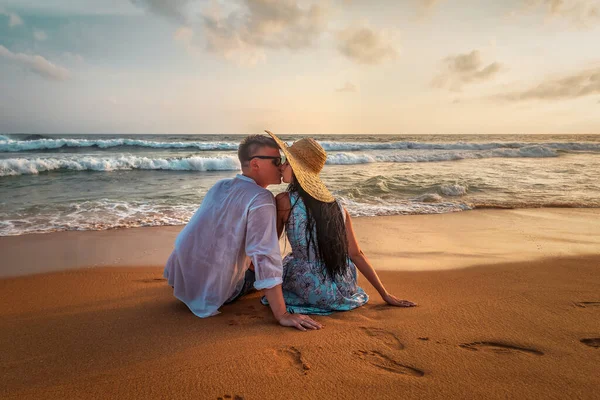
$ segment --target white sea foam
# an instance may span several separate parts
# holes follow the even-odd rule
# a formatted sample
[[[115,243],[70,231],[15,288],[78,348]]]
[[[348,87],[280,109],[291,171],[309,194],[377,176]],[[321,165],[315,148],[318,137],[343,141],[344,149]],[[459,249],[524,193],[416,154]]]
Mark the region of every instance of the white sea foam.
[[[542,146],[529,146],[517,149],[500,149],[476,151],[438,151],[432,152],[420,151],[416,152],[406,151],[402,152],[364,153],[347,152],[329,153],[327,160],[327,164],[340,165],[346,165],[385,162],[406,163],[451,161],[467,159],[502,158],[515,158],[528,157],[533,158],[558,157],[558,153],[553,149]]]
[[[154,204],[147,202],[136,202],[116,201],[105,199],[47,207],[27,217],[16,218],[9,216],[1,216],[0,221],[0,236],[10,236],[34,233],[75,230],[102,230],[118,228],[126,228],[150,226],[157,226],[180,225],[187,223],[197,208],[197,204],[184,204],[176,205]]]
[[[411,201],[401,201],[394,203],[381,200],[375,204],[369,203],[363,203],[343,198],[340,199],[349,212],[353,216],[379,216],[394,215],[417,214],[434,214],[464,211],[472,209],[469,205],[461,203],[443,202],[430,202],[433,198],[427,196],[420,199],[414,199]]]
[[[78,148],[96,147],[103,149],[125,146],[160,149],[192,149],[204,151],[217,150],[237,150],[239,143],[235,142],[211,141],[181,141],[177,142],[144,140],[120,138],[110,139],[69,139],[65,138],[53,139],[19,140],[13,140],[5,136],[0,136],[0,152],[14,152],[57,149],[65,147]],[[471,143],[460,142],[452,143],[434,143],[405,141],[387,142],[352,142],[318,141],[326,151],[351,151],[374,150],[470,150],[474,151],[495,150],[505,150],[540,147],[537,143],[519,142],[505,142]],[[544,143],[544,148],[562,151],[581,151],[600,152],[600,143],[583,142],[579,143],[567,143]]]
[[[104,230],[108,229],[153,226],[181,225],[187,223],[197,208],[199,204],[177,204],[177,205],[135,201],[118,201],[106,199],[92,201],[48,206],[34,212],[22,210],[15,215],[0,215],[0,236],[10,236],[34,233],[75,230]],[[470,209],[469,205],[446,202],[428,203],[426,199],[420,201],[416,199],[403,201],[396,203],[380,201],[375,204],[362,203],[342,198],[342,202],[352,216],[373,216],[407,214],[433,214],[462,211]]]
[[[444,200],[443,199],[439,194],[435,193],[426,193],[414,199],[413,200],[417,202],[432,203],[442,202]]]
[[[48,139],[26,140],[9,140],[0,142],[0,152],[15,152],[39,150],[51,150],[65,147],[78,148],[96,147],[104,149],[122,146],[129,146],[160,149],[193,149],[206,151],[213,150],[236,150],[240,143],[226,142],[161,142],[145,140],[129,139],[108,139],[104,140],[78,139]]]
[[[133,170],[162,170],[197,171],[240,170],[240,165],[238,159],[232,156],[214,157],[198,157],[163,159],[153,159],[145,157],[139,157],[128,155],[114,157],[95,157],[91,156],[39,158],[32,159],[18,158],[0,160],[0,176],[36,174],[47,171],[63,170],[94,171]]]
[[[57,154],[47,157],[23,157],[0,160],[0,176],[36,174],[41,172],[61,170],[98,171],[131,170],[135,169],[146,170],[214,171],[223,170],[240,170],[240,165],[236,156],[205,157],[198,156],[183,158],[153,158],[136,156],[128,154],[117,156],[98,156],[70,154]],[[404,151],[392,152],[386,151],[370,153],[344,152],[329,153],[326,164],[341,165],[349,165],[384,162],[399,163],[433,162],[450,161],[468,159],[530,157],[534,158],[557,157],[556,151],[542,146],[531,146],[518,149],[501,149],[477,151]]]
[[[440,191],[443,195],[448,196],[462,196],[467,194],[468,187],[458,184],[452,184],[450,185],[443,185],[440,187]]]
[[[327,151],[349,151],[372,150],[384,150],[405,149],[409,149],[409,142],[345,142],[323,141],[318,141],[321,146]]]
[[[528,142],[505,142],[471,143],[462,142],[450,143],[434,143],[405,141],[395,142],[350,142],[318,141],[326,151],[350,151],[373,150],[469,150],[473,151],[492,150],[501,149],[505,150],[540,147],[542,145]],[[600,143],[583,142],[581,143],[566,143],[544,143],[543,147],[563,151],[600,151]]]

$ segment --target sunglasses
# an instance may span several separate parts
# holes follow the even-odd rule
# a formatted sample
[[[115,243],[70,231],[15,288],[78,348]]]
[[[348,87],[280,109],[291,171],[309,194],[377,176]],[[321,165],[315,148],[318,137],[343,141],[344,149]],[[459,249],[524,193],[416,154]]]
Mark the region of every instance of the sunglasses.
[[[273,165],[277,167],[285,163],[286,159],[285,155],[275,156],[267,156],[257,155],[249,158],[248,161],[249,161],[255,158],[264,159],[268,159],[272,160]]]

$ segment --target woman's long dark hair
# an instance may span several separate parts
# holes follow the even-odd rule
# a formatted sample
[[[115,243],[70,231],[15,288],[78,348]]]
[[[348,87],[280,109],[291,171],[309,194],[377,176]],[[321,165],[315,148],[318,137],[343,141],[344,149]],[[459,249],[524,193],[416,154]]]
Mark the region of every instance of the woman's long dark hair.
[[[332,279],[345,273],[348,267],[348,244],[343,214],[337,202],[327,203],[318,200],[314,198],[304,190],[294,176],[294,180],[287,188],[288,192],[296,192],[302,200],[306,208],[307,220],[306,227],[307,253],[310,258],[310,244],[316,251],[316,255],[320,261],[324,264],[327,275]],[[292,209],[296,205],[292,203]],[[313,236],[316,230],[316,238]]]

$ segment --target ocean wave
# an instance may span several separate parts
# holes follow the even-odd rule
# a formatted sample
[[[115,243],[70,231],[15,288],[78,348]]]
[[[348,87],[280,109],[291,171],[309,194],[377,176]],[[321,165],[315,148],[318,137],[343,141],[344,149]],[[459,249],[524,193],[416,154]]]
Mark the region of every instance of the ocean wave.
[[[469,187],[458,184],[452,184],[450,185],[441,185],[440,190],[441,193],[446,196],[451,196],[453,197],[466,195]]]
[[[11,236],[35,233],[43,233],[61,231],[92,231],[124,228],[183,225],[188,222],[198,207],[199,203],[181,202],[176,204],[157,201],[123,201],[107,199],[40,206],[29,206],[7,213],[0,212],[0,236]],[[499,201],[477,201],[471,202],[447,201],[435,193],[428,193],[412,199],[384,199],[372,197],[368,199],[352,199],[342,196],[338,198],[353,217],[367,217],[401,215],[436,214],[466,211],[477,209],[501,209],[555,207],[564,207],[583,208],[600,206],[599,202],[539,201],[534,200],[528,201],[519,200],[503,202]]]
[[[205,151],[226,150],[237,150],[239,144],[231,142],[161,142],[145,140],[129,139],[101,139],[97,140],[85,139],[49,139],[27,140],[12,140],[8,139],[0,142],[0,152],[20,152],[29,151],[52,150],[58,149],[66,147],[73,148],[83,148],[96,147],[102,149],[106,149],[125,146],[160,149],[192,149]]]
[[[385,162],[404,163],[430,162],[453,161],[468,159],[503,158],[535,158],[556,157],[560,156],[554,149],[538,145],[536,146],[530,146],[517,149],[499,149],[479,151],[459,151],[437,152],[396,153],[390,154],[383,153],[379,154],[359,153],[352,153],[342,152],[329,154],[327,160],[327,164],[338,165],[346,165]]]
[[[47,138],[24,140],[14,140],[9,137],[0,135],[0,152],[18,152],[52,150],[63,148],[88,148],[93,147],[101,149],[109,149],[117,147],[134,147],[158,149],[187,149],[203,151],[236,151],[240,143],[223,141],[157,141],[125,138],[105,139],[73,139],[61,138],[55,139]],[[464,150],[475,151],[514,150],[542,146],[531,142],[504,142],[470,143],[465,142],[445,143],[436,143],[405,141],[386,142],[318,141],[326,151],[335,152],[349,151],[353,152],[367,150]],[[586,142],[560,142],[556,143],[544,143],[543,147],[558,151],[579,151],[600,152],[600,143]],[[292,140],[286,142],[292,145]]]
[[[31,159],[19,158],[0,160],[0,177],[22,175],[37,174],[41,172],[63,170],[88,171],[140,170],[163,170],[186,171],[215,171],[240,170],[240,165],[237,157],[228,156],[218,157],[198,157],[163,159],[153,159],[145,157],[125,156],[117,157],[95,157],[89,156],[65,158],[39,158]]]
[[[455,142],[457,143],[433,143],[408,141],[390,142],[350,142],[318,141],[326,151],[350,151],[373,150],[468,150],[472,151],[493,150],[506,150],[538,147],[543,146],[539,143],[527,142],[499,142],[477,143]],[[543,147],[561,151],[581,151],[600,152],[600,143],[586,142],[558,142],[554,143],[544,143]]]
[[[439,194],[435,193],[427,193],[422,195],[421,195],[414,199],[413,200],[418,202],[431,203],[438,203],[443,202],[443,199]]]
[[[344,198],[340,198],[341,202],[352,216],[367,216],[371,217],[376,216],[403,215],[426,214],[437,214],[472,210],[471,206],[465,203],[443,202],[439,202],[440,197],[432,194],[411,200],[400,200],[396,202],[392,202],[380,200],[376,203],[368,203],[360,202]]]
[[[155,204],[147,202],[131,202],[103,199],[55,206],[47,206],[42,209],[35,208],[19,210],[18,215],[0,215],[0,236],[12,236],[35,233],[44,233],[60,231],[92,231],[125,228],[182,225],[187,223],[197,208],[198,204],[183,204],[177,205]]]
[[[143,170],[211,171],[226,170],[236,171],[241,168],[236,156],[203,157],[197,156],[182,158],[158,158],[142,157],[125,154],[118,156],[105,156],[75,155],[69,154],[62,156],[27,158],[23,157],[0,160],[0,177],[33,174],[49,171],[67,170],[84,171]],[[532,146],[518,149],[502,149],[483,151],[409,152],[390,153],[361,153],[347,152],[329,153],[326,164],[335,165],[347,165],[388,162],[396,163],[437,162],[469,159],[530,157],[534,158],[555,157],[559,155],[555,150],[541,146]],[[379,184],[381,190],[386,191],[385,182]]]
[[[14,211],[11,215],[0,213],[0,236],[11,236],[35,233],[44,233],[60,231],[94,231],[121,228],[182,225],[188,222],[198,207],[198,204],[166,204],[158,202],[122,201],[107,199],[46,206],[42,208],[35,206]],[[380,216],[410,214],[434,214],[463,211],[471,209],[468,205],[460,203],[441,202],[435,203],[428,203],[424,201],[411,200],[401,201],[397,203],[380,201],[376,204],[368,204],[343,198],[339,198],[352,216]]]

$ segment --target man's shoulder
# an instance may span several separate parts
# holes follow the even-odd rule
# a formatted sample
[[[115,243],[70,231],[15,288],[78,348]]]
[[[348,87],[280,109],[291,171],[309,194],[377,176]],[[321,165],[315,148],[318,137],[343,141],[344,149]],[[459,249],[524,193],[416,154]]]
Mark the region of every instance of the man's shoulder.
[[[274,196],[271,191],[258,185],[252,181],[236,177],[234,178],[229,178],[218,181],[213,187],[214,190],[221,192],[224,190],[231,189],[228,195],[231,196],[235,196],[241,203],[245,203],[250,207],[254,207],[267,204],[275,204]]]
[[[232,178],[227,178],[219,180],[210,187],[209,191],[217,191],[226,186],[230,186],[232,184],[233,180]]]
[[[262,187],[258,187],[260,190],[255,193],[250,202],[252,207],[264,205],[275,205],[275,198],[273,194],[268,190]]]
[[[224,185],[228,185],[232,184],[235,179],[236,178],[225,178],[217,181],[213,186],[214,187],[222,186]]]

